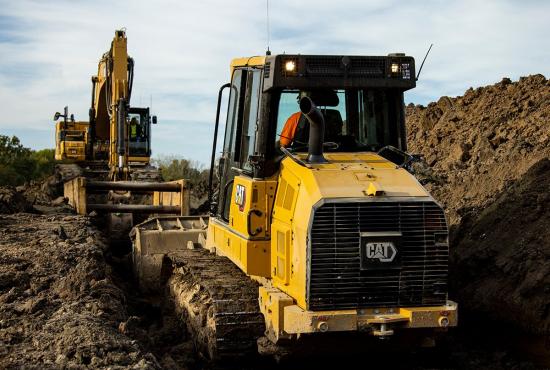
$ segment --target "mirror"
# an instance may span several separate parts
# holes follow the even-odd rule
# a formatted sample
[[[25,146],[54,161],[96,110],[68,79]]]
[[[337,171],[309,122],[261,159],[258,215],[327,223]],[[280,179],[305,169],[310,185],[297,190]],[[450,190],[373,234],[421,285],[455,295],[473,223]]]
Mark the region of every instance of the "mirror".
[[[157,117],[158,116],[154,115],[152,117],[152,122],[153,124],[157,124]]]
[[[54,119],[52,120],[56,121],[60,118],[61,114],[60,112],[56,112],[54,115]]]

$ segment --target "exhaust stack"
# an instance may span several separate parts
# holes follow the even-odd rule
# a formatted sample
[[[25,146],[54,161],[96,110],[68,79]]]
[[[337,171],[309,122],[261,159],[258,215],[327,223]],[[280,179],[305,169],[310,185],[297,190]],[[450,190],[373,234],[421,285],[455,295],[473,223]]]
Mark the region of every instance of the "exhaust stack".
[[[309,97],[303,97],[300,101],[299,105],[301,111],[307,119],[310,127],[308,145],[308,154],[307,161],[310,163],[326,163],[327,161],[323,155],[323,149],[325,125],[324,118],[321,112]]]

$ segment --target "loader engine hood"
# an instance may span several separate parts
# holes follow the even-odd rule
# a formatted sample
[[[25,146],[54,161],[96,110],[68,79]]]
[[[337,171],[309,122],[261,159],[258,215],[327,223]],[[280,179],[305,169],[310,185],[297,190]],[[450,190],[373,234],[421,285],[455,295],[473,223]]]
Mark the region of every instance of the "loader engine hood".
[[[368,307],[390,307],[423,306],[445,304],[447,296],[448,254],[448,230],[444,212],[411,173],[375,153],[325,153],[328,163],[306,164],[306,153],[286,158],[282,161],[273,213],[272,240],[273,262],[276,272],[275,283],[278,288],[296,298],[297,304],[304,309],[315,310],[356,309]]]
[[[313,204],[322,199],[335,198],[394,197],[429,197],[429,193],[421,185],[409,172],[375,153],[324,153],[328,163],[312,164],[307,167],[296,168],[296,173],[303,181],[303,185],[307,186],[308,193],[312,198]],[[300,165],[297,163],[287,163],[293,168]],[[300,154],[298,157],[305,159],[305,155]]]

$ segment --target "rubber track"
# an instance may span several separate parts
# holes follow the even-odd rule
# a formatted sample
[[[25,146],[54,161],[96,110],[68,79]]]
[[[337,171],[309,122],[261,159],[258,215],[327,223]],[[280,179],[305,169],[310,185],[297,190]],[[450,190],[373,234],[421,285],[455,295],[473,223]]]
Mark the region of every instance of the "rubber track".
[[[258,297],[258,284],[252,280],[227,258],[215,255],[202,248],[192,250],[184,250],[168,256],[172,265],[172,274],[168,281],[168,287],[175,306],[176,312],[180,313],[187,326],[199,351],[211,360],[230,359],[235,359],[257,353],[257,339],[265,334],[265,322],[259,308]]]

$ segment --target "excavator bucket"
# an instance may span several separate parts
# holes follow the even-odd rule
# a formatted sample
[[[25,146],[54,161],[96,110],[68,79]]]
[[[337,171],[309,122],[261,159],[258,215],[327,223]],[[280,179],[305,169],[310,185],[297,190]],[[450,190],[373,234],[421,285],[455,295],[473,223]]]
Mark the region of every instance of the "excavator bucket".
[[[98,213],[134,213],[188,215],[189,211],[189,195],[185,179],[162,183],[122,181],[115,182],[105,181],[93,181],[83,177],[77,177],[64,183],[64,195],[68,200],[69,205],[73,206],[78,213],[84,215],[94,211]],[[152,204],[130,204],[131,194],[152,194]],[[97,202],[101,199],[107,194],[109,199],[103,202]]]

